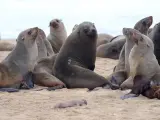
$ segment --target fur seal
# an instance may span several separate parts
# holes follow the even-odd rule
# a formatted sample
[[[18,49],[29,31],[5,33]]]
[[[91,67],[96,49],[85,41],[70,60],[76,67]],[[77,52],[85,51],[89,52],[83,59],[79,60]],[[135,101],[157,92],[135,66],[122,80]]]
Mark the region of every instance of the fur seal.
[[[122,35],[118,36],[117,36],[111,39],[111,42],[104,44],[101,45],[97,47],[97,49],[96,56],[99,57],[105,58],[118,59],[119,57],[119,55],[124,44],[126,40],[124,36]],[[115,38],[119,37],[118,38],[118,39]]]
[[[43,30],[39,28],[38,29],[38,35],[36,39],[36,41],[38,48],[38,60],[42,58],[44,58],[50,55],[54,54],[53,50],[49,41],[46,40],[46,36]]]
[[[160,23],[157,23],[153,28],[149,35],[149,36],[152,40],[154,44],[154,53],[156,57],[157,61],[158,59],[159,66],[160,64],[160,41],[159,43],[160,37]]]
[[[135,43],[131,40],[128,40],[126,37],[126,42],[123,47],[120,53],[119,60],[119,61],[115,68],[113,72],[109,77],[108,80],[109,78],[112,82],[112,78],[115,77],[114,80],[115,78],[114,82],[115,80],[117,84],[118,82],[118,85],[122,84],[122,82],[126,79],[127,76],[119,76],[116,74],[122,75],[126,74],[123,72],[127,72],[127,74],[128,76],[129,70],[129,64],[128,60],[130,52],[132,48]],[[138,30],[140,32],[145,35],[146,35],[149,28],[152,24],[153,20],[153,17],[151,16],[144,18],[139,21],[135,24],[134,29]],[[119,77],[116,77],[117,76]]]
[[[69,107],[80,106],[87,105],[87,101],[84,99],[80,99],[82,100],[74,100],[62,103],[56,104],[54,108],[65,108]]]
[[[17,39],[17,43],[15,47],[11,52],[0,64],[0,80],[1,78],[0,85],[0,90],[4,91],[8,91],[8,92],[12,91],[12,87],[13,89],[13,91],[18,91],[19,88],[23,87],[25,85],[24,87],[30,88],[32,88],[34,85],[31,78],[32,78],[30,72],[32,72],[36,63],[36,60],[38,56],[38,50],[36,42],[36,38],[38,34],[38,28],[36,27],[32,28],[30,28],[21,32],[18,37]]]
[[[89,68],[94,70],[96,57],[96,49],[97,35],[97,31],[93,23],[89,22],[84,22],[80,24],[79,24],[77,28],[69,35],[59,52],[56,58],[53,68],[53,74],[64,83],[65,83],[67,88],[82,88],[95,89],[93,88],[109,85],[112,89],[116,89],[119,87],[112,84],[107,80],[103,77],[90,70],[86,69]]]
[[[127,71],[127,75],[128,79],[127,79],[120,85],[121,89],[131,89],[133,86],[133,81],[135,76],[137,75],[141,75],[150,80],[153,80],[155,85],[160,83],[159,77],[160,79],[160,68],[158,64],[158,62],[155,56],[153,50],[154,52],[154,46],[152,40],[148,37],[146,35],[142,34],[138,31],[134,29],[128,28],[123,28],[123,33],[126,37],[128,39],[134,42],[135,43],[129,55],[128,61],[129,65],[129,69]]]
[[[111,40],[112,38],[113,40],[113,36],[110,35],[105,33],[99,33],[98,35],[97,42],[96,48],[97,47],[103,44],[109,43]],[[72,30],[72,33],[78,26],[78,24],[75,24]]]
[[[63,20],[57,19],[52,19],[54,20],[50,21],[49,28],[50,26],[50,33],[47,37],[47,40],[50,42],[54,52],[57,53],[58,53],[62,45],[66,39],[67,38],[67,34],[66,29],[62,21]]]
[[[15,44],[10,43],[6,41],[0,41],[0,51],[12,51],[14,49],[15,45]]]

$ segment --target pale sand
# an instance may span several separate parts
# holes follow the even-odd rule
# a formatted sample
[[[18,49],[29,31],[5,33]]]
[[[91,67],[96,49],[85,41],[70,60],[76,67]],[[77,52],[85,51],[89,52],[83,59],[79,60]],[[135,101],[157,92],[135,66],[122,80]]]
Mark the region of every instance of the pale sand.
[[[91,92],[87,92],[87,89],[63,89],[54,91],[41,90],[43,91],[24,90],[17,93],[8,93],[0,92],[0,120],[160,120],[160,102],[156,99],[150,100],[142,96],[133,99],[121,100],[119,97],[128,91],[122,91],[118,90],[114,91],[110,90],[105,90],[101,89],[97,91]],[[116,65],[117,61],[112,60],[108,59],[97,58],[96,65],[96,72],[101,75],[106,76],[112,73],[112,68]],[[77,99],[86,99],[89,105],[85,106],[79,106],[70,108],[62,109],[54,109],[54,104],[71,100],[75,100]],[[0,56],[1,60],[10,52],[1,52]]]

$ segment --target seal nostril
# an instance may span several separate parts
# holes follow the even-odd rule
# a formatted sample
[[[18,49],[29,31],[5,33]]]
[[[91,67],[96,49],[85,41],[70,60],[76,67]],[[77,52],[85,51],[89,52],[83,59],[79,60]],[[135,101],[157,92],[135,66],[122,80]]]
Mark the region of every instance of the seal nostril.
[[[90,30],[93,32],[91,33],[96,33],[96,30],[94,29]]]

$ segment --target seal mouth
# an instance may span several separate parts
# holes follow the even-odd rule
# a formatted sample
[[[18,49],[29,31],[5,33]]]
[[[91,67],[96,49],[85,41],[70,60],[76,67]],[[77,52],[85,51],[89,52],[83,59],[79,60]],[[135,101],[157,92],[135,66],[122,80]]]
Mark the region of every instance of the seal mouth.
[[[52,22],[51,21],[50,26],[54,28],[58,28],[58,23],[54,22]]]
[[[122,31],[124,35],[129,35],[130,33],[128,28],[123,28],[123,30]]]

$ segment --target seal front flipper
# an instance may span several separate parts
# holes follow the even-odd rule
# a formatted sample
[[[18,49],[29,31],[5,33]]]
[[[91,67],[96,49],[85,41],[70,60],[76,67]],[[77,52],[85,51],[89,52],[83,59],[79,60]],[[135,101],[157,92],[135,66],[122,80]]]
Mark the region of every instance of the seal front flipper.
[[[34,87],[33,77],[33,73],[32,72],[28,72],[27,74],[23,76],[23,81],[20,86],[20,89],[29,89]]]
[[[13,88],[0,88],[0,91],[3,92],[19,92],[19,89]]]
[[[59,86],[49,87],[46,89],[49,91],[60,89],[61,89],[65,87],[64,85],[57,85]]]

